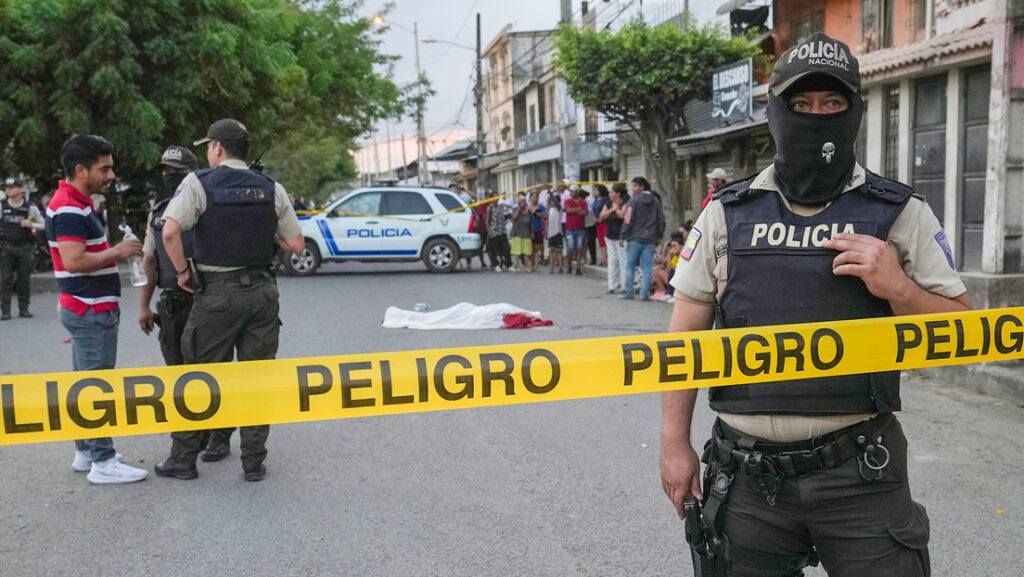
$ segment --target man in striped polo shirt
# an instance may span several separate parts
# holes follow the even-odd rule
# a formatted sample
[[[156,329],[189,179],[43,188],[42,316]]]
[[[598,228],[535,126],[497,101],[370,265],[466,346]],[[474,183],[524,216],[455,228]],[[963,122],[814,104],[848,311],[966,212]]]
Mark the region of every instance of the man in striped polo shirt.
[[[105,193],[115,178],[112,155],[114,146],[102,137],[91,135],[75,135],[63,144],[61,156],[65,179],[60,181],[47,210],[46,228],[55,274],[60,291],[59,310],[62,323],[71,335],[73,371],[113,369],[116,362],[119,316],[120,281],[115,261],[142,255],[142,245],[137,239],[125,240],[110,248],[102,223],[93,210],[90,195]],[[113,440],[108,437],[75,441],[76,455],[72,466],[75,471],[88,472],[88,481],[98,484],[135,482],[145,478],[148,471],[123,464],[113,447]]]

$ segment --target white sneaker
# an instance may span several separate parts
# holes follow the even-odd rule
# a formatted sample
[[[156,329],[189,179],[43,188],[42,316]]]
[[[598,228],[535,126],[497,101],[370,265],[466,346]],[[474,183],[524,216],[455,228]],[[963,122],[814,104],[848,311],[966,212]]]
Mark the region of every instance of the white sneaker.
[[[520,270],[518,267],[514,266],[510,268],[509,271],[517,273],[521,271]]]
[[[139,481],[145,479],[148,473],[146,470],[130,466],[122,463],[119,459],[115,457],[102,462],[93,462],[87,478],[91,483],[98,484],[104,484],[127,483]]]
[[[493,268],[494,272],[502,272],[502,268],[500,265]]]
[[[91,470],[92,461],[87,452],[76,450],[75,458],[72,464],[72,467],[75,472],[87,472]],[[122,454],[117,452],[114,458],[115,459],[120,462],[122,459]]]

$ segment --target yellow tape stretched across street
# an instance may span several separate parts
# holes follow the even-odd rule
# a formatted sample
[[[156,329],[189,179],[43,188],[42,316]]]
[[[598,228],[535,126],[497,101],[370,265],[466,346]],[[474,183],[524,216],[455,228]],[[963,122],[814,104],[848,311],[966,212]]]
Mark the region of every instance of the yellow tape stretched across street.
[[[0,377],[0,445],[266,424],[347,418],[618,395],[1013,359],[1024,358],[1024,307],[956,313],[710,331],[472,347],[183,366],[4,376]]]

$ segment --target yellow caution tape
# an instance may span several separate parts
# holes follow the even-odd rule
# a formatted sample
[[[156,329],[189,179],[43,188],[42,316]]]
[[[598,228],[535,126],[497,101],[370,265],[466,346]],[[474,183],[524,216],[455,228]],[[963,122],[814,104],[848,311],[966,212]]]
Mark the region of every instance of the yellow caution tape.
[[[7,376],[0,377],[0,445],[371,416],[618,395],[1015,359],[1024,357],[1024,307],[957,313],[667,334],[277,360]]]

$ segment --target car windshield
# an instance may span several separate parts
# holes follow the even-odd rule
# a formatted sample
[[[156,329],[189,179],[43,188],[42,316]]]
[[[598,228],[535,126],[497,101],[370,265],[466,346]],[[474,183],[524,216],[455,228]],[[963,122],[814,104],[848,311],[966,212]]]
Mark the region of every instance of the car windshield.
[[[336,215],[343,213],[346,215],[369,215],[374,216],[380,214],[380,205],[381,193],[376,191],[371,191],[356,194],[346,199],[337,205],[330,213]]]

